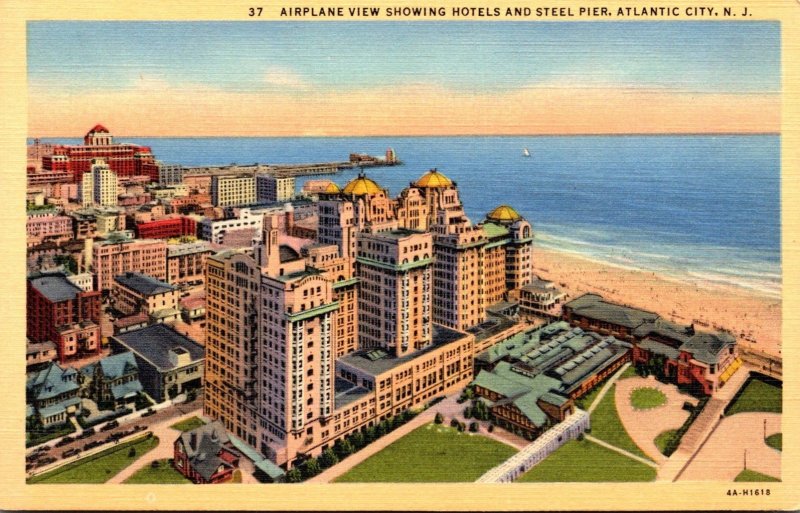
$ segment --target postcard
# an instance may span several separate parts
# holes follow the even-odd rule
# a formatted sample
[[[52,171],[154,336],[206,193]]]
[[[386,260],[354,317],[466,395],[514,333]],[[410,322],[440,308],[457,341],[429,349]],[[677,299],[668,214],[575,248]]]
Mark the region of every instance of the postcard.
[[[521,510],[637,509],[788,510],[797,509],[797,310],[797,34],[800,3],[662,2],[307,2],[176,3],[140,6],[115,0],[99,5],[61,2],[3,3],[3,95],[9,120],[1,131],[6,229],[2,232],[4,344],[4,509]]]

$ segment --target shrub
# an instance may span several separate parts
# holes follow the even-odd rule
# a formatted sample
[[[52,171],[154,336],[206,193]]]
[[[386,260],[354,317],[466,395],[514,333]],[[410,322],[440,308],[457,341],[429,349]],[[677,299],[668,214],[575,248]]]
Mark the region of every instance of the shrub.
[[[320,455],[319,459],[319,463],[322,468],[328,468],[333,466],[339,462],[339,459],[332,448],[328,448]]]
[[[363,447],[366,443],[365,437],[363,433],[359,431],[354,432],[349,438],[354,447],[354,451],[359,449]]]
[[[160,467],[160,461],[158,460],[153,460],[151,464],[151,468],[156,469]]]
[[[455,418],[451,420],[450,426],[456,428],[458,428],[460,425],[459,421]]]
[[[490,424],[487,429],[489,433],[492,433],[494,430],[494,424]]]
[[[682,409],[691,413],[694,409],[695,408],[693,404],[690,402],[687,401],[683,403]]]
[[[434,421],[437,424],[441,424],[444,422],[444,418],[441,413],[437,412],[435,416]]]
[[[472,432],[478,432],[479,428],[479,424],[476,422],[471,422],[469,426],[469,431]]]
[[[585,437],[584,433],[579,433],[577,437],[578,442],[579,441],[583,441]]]
[[[298,467],[294,467],[288,471],[285,478],[287,483],[298,483],[302,481],[303,477],[301,472]]]
[[[464,410],[464,412],[463,413],[465,418],[469,418],[472,417],[473,413],[473,409],[471,407],[467,406]]]
[[[321,472],[321,466],[316,458],[310,458],[302,465],[302,469],[301,471],[304,479],[308,479],[315,476]]]
[[[136,451],[135,447],[131,447],[128,453],[128,457],[131,458],[135,457],[136,455]]]

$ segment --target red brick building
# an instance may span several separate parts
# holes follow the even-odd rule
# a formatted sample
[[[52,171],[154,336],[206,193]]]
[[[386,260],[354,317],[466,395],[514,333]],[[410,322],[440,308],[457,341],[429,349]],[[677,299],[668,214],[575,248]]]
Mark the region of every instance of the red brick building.
[[[233,446],[222,424],[218,420],[184,433],[174,442],[174,466],[182,474],[197,484],[212,484],[230,481],[238,468],[241,455]]]
[[[27,337],[34,342],[53,341],[56,345],[59,359],[62,363],[69,357],[100,352],[100,292],[94,291],[85,292],[66,279],[64,274],[47,274],[28,279],[27,291]]]
[[[137,223],[136,228],[138,238],[155,239],[164,239],[189,235],[196,236],[196,221],[192,218],[181,216],[175,216],[149,222]]]
[[[66,171],[71,177],[71,181],[76,183],[80,182],[84,173],[90,170],[92,159],[103,158],[119,178],[140,175],[146,175],[153,181],[158,181],[158,166],[149,147],[126,143],[115,143],[107,128],[98,124],[87,133],[84,138],[84,145],[57,145],[53,147],[51,155],[42,156],[42,173],[54,176],[62,176]],[[31,177],[38,184],[36,175]]]

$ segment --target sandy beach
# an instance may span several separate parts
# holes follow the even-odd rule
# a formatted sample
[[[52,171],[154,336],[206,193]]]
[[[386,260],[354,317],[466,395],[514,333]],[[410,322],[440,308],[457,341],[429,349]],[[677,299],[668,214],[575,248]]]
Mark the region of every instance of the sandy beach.
[[[650,272],[631,270],[582,258],[572,254],[534,247],[534,273],[559,285],[572,299],[588,292],[600,294],[609,300],[655,312],[670,320],[685,324],[694,323],[696,328],[702,330],[725,329],[736,335],[741,345],[781,357],[781,300],[741,288],[716,285],[682,282]]]

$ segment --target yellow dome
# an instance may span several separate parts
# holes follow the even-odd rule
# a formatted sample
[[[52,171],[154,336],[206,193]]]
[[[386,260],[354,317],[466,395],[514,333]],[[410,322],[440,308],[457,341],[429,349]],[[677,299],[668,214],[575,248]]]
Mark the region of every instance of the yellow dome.
[[[429,171],[418,180],[415,184],[417,187],[426,188],[430,188],[449,187],[453,185],[453,182],[447,177],[434,168]]]
[[[487,215],[487,219],[503,222],[512,222],[521,219],[521,216],[511,207],[507,205],[501,205],[495,209]]]
[[[329,183],[326,187],[323,192],[327,194],[337,194],[341,192],[341,190],[339,186],[333,182],[329,182]]]
[[[348,195],[370,195],[378,193],[382,190],[375,182],[363,175],[359,175],[358,177],[347,184],[343,190],[344,193]]]

